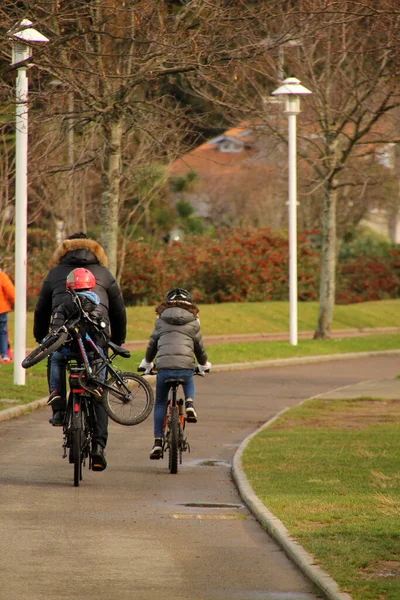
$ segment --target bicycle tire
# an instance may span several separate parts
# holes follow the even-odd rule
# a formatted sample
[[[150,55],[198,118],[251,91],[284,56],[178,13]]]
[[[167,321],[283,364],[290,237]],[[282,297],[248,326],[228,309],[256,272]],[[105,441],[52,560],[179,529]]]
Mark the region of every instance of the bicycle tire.
[[[75,487],[79,486],[82,476],[82,437],[83,433],[82,428],[82,411],[81,402],[79,398],[73,395],[71,399],[72,401],[72,407],[78,406],[77,410],[73,409],[72,416],[72,451],[74,462],[74,485]]]
[[[72,442],[73,453],[74,463],[74,486],[78,487],[82,478],[82,470],[81,447],[81,438],[82,430],[77,428],[73,431]]]
[[[58,332],[50,332],[44,339],[38,347],[34,349],[31,353],[27,355],[21,364],[23,368],[27,369],[33,366],[60,348],[64,344],[68,337],[68,332],[63,330]]]
[[[112,420],[121,425],[130,426],[136,425],[144,421],[151,413],[154,403],[154,394],[150,385],[143,377],[130,372],[119,373],[119,376],[130,391],[130,396],[123,395],[124,390],[121,386],[117,377],[113,376],[107,381],[107,385],[121,390],[121,394],[115,393],[110,389],[105,389],[102,399],[106,412]]]
[[[170,432],[169,433],[169,443],[168,447],[169,453],[169,467],[171,474],[177,474],[178,470],[179,446],[179,408],[176,406],[171,408],[170,420],[169,425]]]

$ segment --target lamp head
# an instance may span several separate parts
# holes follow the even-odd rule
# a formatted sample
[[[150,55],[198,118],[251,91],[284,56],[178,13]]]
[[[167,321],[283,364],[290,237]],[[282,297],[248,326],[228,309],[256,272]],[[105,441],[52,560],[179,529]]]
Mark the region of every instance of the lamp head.
[[[31,20],[23,19],[19,25],[18,30],[14,33],[11,29],[8,33],[12,40],[12,65],[16,65],[30,58],[32,54],[30,44],[41,43],[46,43],[50,40],[33,28]]]
[[[290,77],[285,79],[280,87],[271,94],[274,96],[285,96],[286,100],[286,105],[285,112],[289,114],[298,114],[300,111],[300,96],[305,95],[312,94],[312,92],[299,83],[301,81],[294,77]]]
[[[311,94],[312,92],[300,84],[300,80],[294,77],[290,77],[285,79],[280,87],[271,94],[274,95],[302,95]]]

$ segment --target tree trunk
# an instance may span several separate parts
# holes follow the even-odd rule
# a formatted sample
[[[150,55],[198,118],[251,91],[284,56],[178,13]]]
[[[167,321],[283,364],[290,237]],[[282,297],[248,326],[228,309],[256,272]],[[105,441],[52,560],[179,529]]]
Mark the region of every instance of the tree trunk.
[[[115,275],[117,270],[117,246],[119,223],[119,203],[121,172],[121,153],[122,123],[120,119],[105,123],[103,128],[104,136],[104,153],[102,171],[102,220],[101,243],[108,257],[110,271]]]
[[[335,298],[336,245],[336,216],[337,190],[333,187],[331,182],[328,181],[324,199],[322,240],[321,259],[321,276],[320,287],[319,310],[317,329],[314,334],[314,339],[329,339],[331,336],[331,328]]]

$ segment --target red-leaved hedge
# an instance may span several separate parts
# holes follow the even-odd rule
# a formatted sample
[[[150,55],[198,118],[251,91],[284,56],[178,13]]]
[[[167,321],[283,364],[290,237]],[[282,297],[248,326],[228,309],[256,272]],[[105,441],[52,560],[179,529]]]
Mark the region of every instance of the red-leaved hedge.
[[[252,230],[235,229],[217,239],[204,236],[187,236],[183,243],[172,243],[151,251],[145,242],[127,242],[123,273],[120,279],[120,285],[127,305],[154,304],[164,297],[166,291],[174,287],[183,287],[190,290],[196,302],[203,303],[288,300],[288,279],[289,257],[288,239],[285,235],[268,229]],[[336,282],[336,304],[344,304],[400,297],[400,250],[389,250],[386,257],[357,256],[344,260],[337,265]],[[52,255],[55,248],[53,239],[49,233],[38,230],[28,230],[28,308],[33,309],[43,279],[52,264]],[[299,235],[297,251],[298,275],[298,301],[318,301],[320,254],[309,241],[309,235]],[[14,270],[14,248],[3,247],[0,242],[1,265],[13,278]]]
[[[218,240],[206,237],[195,236],[185,239],[184,243],[175,243],[167,245],[152,253],[144,245],[131,243],[127,248],[124,273],[121,279],[121,287],[127,302],[136,304],[157,302],[164,296],[166,291],[174,287],[183,287],[191,290],[194,300],[200,303],[263,301],[287,299],[288,293],[288,240],[284,237],[265,229],[263,230],[241,231],[236,230]],[[316,300],[318,296],[318,270],[319,258],[317,253],[309,247],[305,238],[299,238],[298,247],[298,282],[299,300]]]

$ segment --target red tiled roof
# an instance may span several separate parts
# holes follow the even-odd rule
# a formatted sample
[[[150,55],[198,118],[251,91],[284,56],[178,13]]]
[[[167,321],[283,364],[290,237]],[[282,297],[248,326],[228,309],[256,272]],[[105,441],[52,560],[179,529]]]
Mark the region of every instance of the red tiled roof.
[[[202,144],[190,152],[180,157],[170,165],[169,171],[171,175],[182,175],[191,170],[195,171],[200,175],[207,175],[211,171],[221,174],[225,173],[228,174],[236,170],[242,166],[245,161],[256,154],[259,150],[255,145],[256,136],[251,128],[245,123],[241,125],[230,129],[222,134]],[[220,152],[217,141],[221,137],[235,138],[240,142],[244,144],[243,149],[239,152]]]

